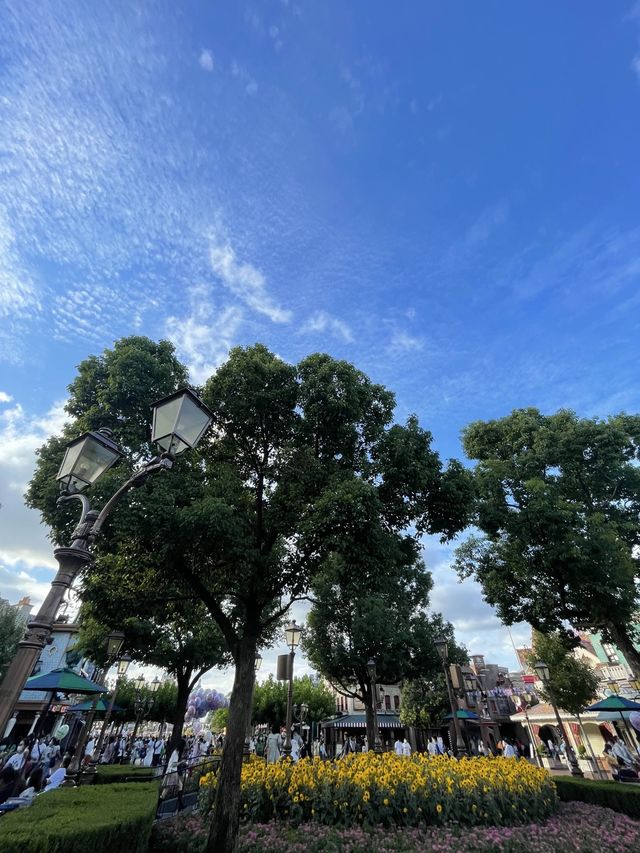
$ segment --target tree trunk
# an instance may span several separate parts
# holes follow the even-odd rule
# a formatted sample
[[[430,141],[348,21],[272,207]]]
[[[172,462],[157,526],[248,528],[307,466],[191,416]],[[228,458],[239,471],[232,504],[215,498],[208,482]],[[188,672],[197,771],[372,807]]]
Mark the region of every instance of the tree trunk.
[[[173,722],[173,729],[169,744],[167,751],[167,761],[181,738],[184,725],[184,721],[190,692],[190,683],[191,671],[184,671],[176,674],[177,686],[176,713]]]
[[[625,627],[614,623],[610,623],[607,627],[607,632],[610,636],[613,643],[623,654],[627,661],[632,671],[635,678],[640,678],[640,654],[634,645]]]
[[[243,752],[246,730],[251,714],[251,699],[255,674],[256,639],[245,636],[239,644],[235,662],[235,677],[230,701],[227,733],[223,750],[213,811],[213,817],[207,847],[208,853],[235,853],[240,814],[241,779]]]

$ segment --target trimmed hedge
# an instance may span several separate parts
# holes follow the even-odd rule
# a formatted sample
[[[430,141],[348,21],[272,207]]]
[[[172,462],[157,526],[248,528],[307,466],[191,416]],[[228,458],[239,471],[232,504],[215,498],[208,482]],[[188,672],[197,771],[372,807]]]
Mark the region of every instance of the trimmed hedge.
[[[97,853],[114,853],[121,850],[130,853],[146,853],[156,810],[159,786],[156,782],[144,784],[116,784],[100,788],[89,786],[74,788],[61,788],[38,796],[32,805],[7,814],[0,819],[0,850],[4,853]]]
[[[156,775],[158,768],[135,765],[102,765],[97,768],[95,779],[95,784],[104,784],[123,783],[129,781],[133,781],[131,777],[136,777],[134,781],[152,780]]]
[[[554,776],[553,781],[556,786],[559,798],[563,801],[580,801],[594,805],[603,806],[622,813],[634,819],[640,819],[640,784],[634,783],[620,783],[612,781],[594,781],[566,776]]]

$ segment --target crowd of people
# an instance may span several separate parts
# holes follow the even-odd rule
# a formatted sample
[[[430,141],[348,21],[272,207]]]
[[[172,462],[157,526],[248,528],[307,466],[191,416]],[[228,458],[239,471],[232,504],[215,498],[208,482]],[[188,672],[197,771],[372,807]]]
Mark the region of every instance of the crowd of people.
[[[18,743],[16,747],[5,750],[0,756],[0,812],[12,809],[29,803],[39,794],[48,792],[60,786],[65,780],[70,757],[62,754],[59,743],[50,736],[43,738],[30,736]]]

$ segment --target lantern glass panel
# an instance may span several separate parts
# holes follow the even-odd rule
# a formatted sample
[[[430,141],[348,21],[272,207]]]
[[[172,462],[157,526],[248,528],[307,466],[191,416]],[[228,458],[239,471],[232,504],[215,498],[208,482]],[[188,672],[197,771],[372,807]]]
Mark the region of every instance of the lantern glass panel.
[[[114,632],[109,635],[107,642],[107,654],[110,659],[114,660],[118,655],[123,645],[125,637],[123,632]]]
[[[212,414],[193,392],[188,389],[184,389],[156,403],[153,408],[152,440],[164,450],[174,456],[188,449],[196,446],[212,419]]]
[[[109,468],[118,460],[121,454],[115,443],[97,433],[87,433],[70,444],[67,449],[56,478],[63,483],[69,491],[81,491],[91,485]]]
[[[285,627],[285,634],[286,642],[290,649],[294,650],[299,645],[301,633],[301,629],[294,620]]]

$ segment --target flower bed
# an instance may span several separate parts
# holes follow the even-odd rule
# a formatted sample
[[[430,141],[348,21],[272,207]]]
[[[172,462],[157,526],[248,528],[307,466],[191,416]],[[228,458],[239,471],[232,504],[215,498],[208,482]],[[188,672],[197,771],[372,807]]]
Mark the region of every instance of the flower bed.
[[[544,819],[557,809],[557,797],[554,785],[546,772],[516,759],[473,758],[456,761],[445,757],[403,756],[388,753],[380,757],[372,753],[351,755],[339,761],[302,760],[296,764],[285,762],[269,765],[258,759],[245,764],[242,775],[242,809],[245,820],[262,823],[274,820],[285,820],[295,823],[313,821],[323,824],[347,826],[360,825],[406,826],[437,825],[446,823],[508,825]],[[202,777],[200,785],[200,810],[204,815],[210,810],[215,792],[215,777],[210,774]]]
[[[250,824],[241,827],[238,853],[450,853],[455,850],[464,853],[622,853],[640,850],[640,823],[611,810],[581,803],[561,803],[558,813],[542,824],[531,824],[513,827],[432,827],[426,829],[404,828],[394,829],[336,828],[320,825],[296,827],[282,823]],[[208,825],[195,816],[184,816],[171,821],[164,821],[154,827],[150,853],[204,853]]]

